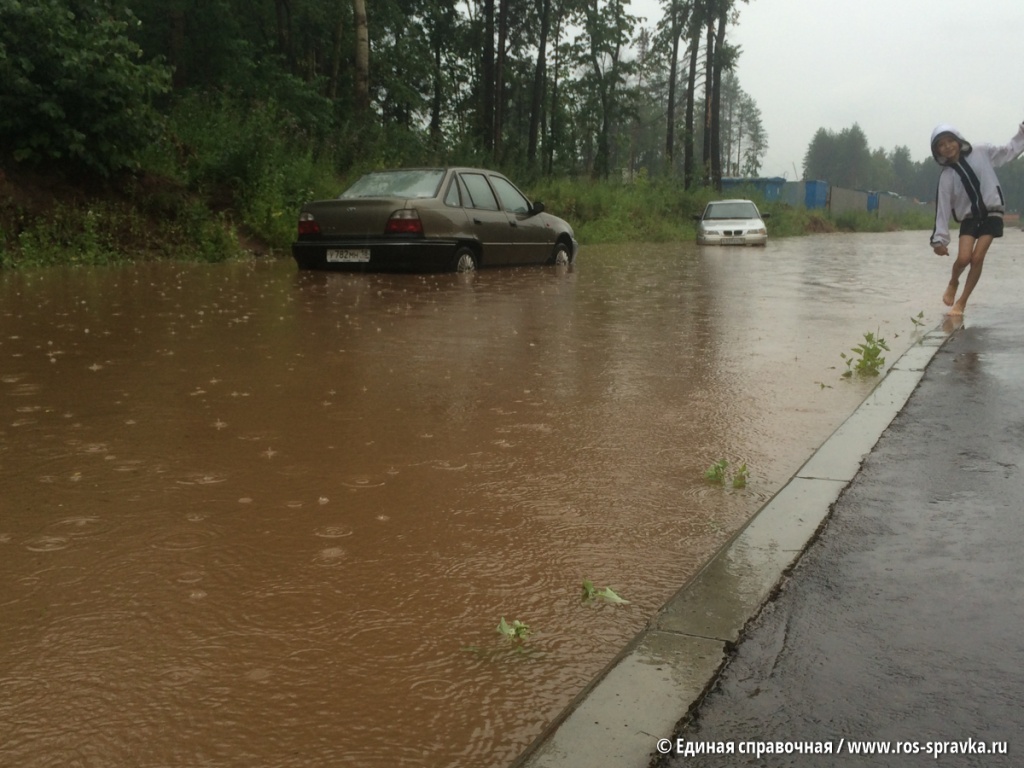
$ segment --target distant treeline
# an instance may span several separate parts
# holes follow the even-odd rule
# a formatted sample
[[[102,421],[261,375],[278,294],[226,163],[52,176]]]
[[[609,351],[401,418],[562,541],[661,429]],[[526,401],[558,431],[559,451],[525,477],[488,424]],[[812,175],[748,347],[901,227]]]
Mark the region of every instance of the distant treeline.
[[[880,148],[869,150],[868,139],[858,124],[837,133],[820,127],[812,140],[804,158],[804,178],[826,180],[831,184],[851,189],[891,192],[920,201],[933,202],[940,168],[931,157],[915,162],[908,147],[902,146],[889,151]],[[1024,210],[1024,162],[1016,160],[996,170],[1009,211]],[[976,137],[974,141],[1001,144],[1009,139],[1018,127],[1007,126],[1006,136]]]
[[[152,142],[162,141],[186,159],[194,150],[178,127],[177,109],[201,119],[196,110],[260,110],[271,115],[280,136],[344,172],[365,166],[452,161],[482,163],[532,175],[584,175],[595,178],[676,175],[697,185],[739,173],[756,174],[767,146],[758,108],[731,74],[740,52],[729,40],[729,29],[738,19],[738,0],[665,0],[661,17],[648,25],[628,12],[628,0],[356,0],[342,3],[321,0],[0,0],[0,143],[20,163],[56,161],[105,174],[141,163]]]
[[[715,191],[722,176],[758,176],[768,141],[755,100],[743,91],[733,71],[741,53],[729,40],[744,3],[739,0],[662,0],[660,17],[645,22],[630,14],[625,0],[280,0],[0,0],[0,266],[61,263],[98,263],[140,258],[194,258],[220,260],[245,251],[285,252],[295,233],[296,210],[306,200],[336,195],[345,182],[369,168],[452,163],[498,167],[577,225],[590,241],[691,238],[689,218]],[[772,231],[800,231],[805,223],[794,218],[791,225],[778,218]]]

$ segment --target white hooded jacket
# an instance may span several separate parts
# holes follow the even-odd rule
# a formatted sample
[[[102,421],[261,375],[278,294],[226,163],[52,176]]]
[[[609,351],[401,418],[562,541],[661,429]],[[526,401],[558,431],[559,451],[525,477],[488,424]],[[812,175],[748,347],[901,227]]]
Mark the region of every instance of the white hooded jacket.
[[[932,154],[937,163],[944,166],[939,176],[936,203],[935,227],[930,240],[932,246],[948,245],[950,241],[949,218],[959,222],[969,217],[983,218],[989,215],[1003,216],[1004,200],[994,169],[1018,157],[1024,150],[1024,122],[1014,137],[1006,145],[979,144],[972,147],[954,127],[945,124],[937,126],[932,132],[931,141]],[[948,164],[938,153],[935,146],[937,137],[944,133],[952,133],[961,144],[960,157],[956,163]]]

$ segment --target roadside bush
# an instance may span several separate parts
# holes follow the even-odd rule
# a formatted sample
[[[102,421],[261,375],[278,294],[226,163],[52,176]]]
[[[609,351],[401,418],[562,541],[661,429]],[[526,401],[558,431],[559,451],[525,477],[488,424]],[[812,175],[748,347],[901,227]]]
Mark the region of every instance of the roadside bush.
[[[112,221],[119,219],[105,204],[99,203],[82,209],[69,205],[59,204],[54,207],[47,218],[24,227],[17,237],[17,251],[9,254],[4,266],[51,266],[59,264],[105,264],[127,261],[128,257],[116,248],[111,230]]]
[[[205,200],[214,211],[233,211],[246,231],[276,249],[287,247],[294,238],[297,212],[302,203],[314,197],[338,194],[329,157],[324,153],[316,157],[313,144],[291,114],[272,100],[254,104],[222,93],[191,93],[177,102],[170,113],[167,132],[159,145],[155,145],[144,160],[147,168],[177,179]]]
[[[841,231],[854,232],[858,231],[871,232],[878,232],[885,231],[885,224],[875,215],[871,214],[866,211],[848,211],[836,214],[833,218],[837,228]]]
[[[562,179],[541,179],[527,191],[533,199],[544,201],[547,211],[564,218],[572,224],[580,241],[590,243],[667,242],[695,239],[695,223],[691,216],[701,212],[712,194],[705,190],[685,191],[680,184],[672,181],[651,181],[643,178],[631,184],[610,181]]]
[[[1,1],[0,6],[0,141],[15,160],[34,164],[59,163],[65,168],[96,172],[105,176],[119,169],[134,166],[138,151],[155,138],[159,130],[159,115],[150,107],[151,99],[169,89],[169,71],[159,63],[142,63],[142,51],[126,36],[129,26],[137,22],[131,12],[110,2],[72,3],[67,0]]]
[[[204,202],[180,186],[161,179],[129,177],[83,195],[73,184],[37,174],[20,174],[17,179],[5,179],[0,185],[0,268],[24,268],[63,265],[103,265],[160,259],[169,259],[212,262],[233,259],[244,255],[235,226],[227,214],[212,214]]]

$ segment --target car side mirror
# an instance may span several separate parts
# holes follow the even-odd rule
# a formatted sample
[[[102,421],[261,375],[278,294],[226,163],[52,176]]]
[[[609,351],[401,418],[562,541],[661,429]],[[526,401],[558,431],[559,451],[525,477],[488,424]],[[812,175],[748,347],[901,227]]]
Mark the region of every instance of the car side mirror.
[[[530,214],[535,215],[539,214],[545,211],[545,206],[543,202],[535,202],[531,204]]]
[[[771,213],[762,213],[761,216],[762,220],[771,218]]]
[[[691,218],[695,221],[701,221],[702,219],[702,215],[700,214],[693,214]]]

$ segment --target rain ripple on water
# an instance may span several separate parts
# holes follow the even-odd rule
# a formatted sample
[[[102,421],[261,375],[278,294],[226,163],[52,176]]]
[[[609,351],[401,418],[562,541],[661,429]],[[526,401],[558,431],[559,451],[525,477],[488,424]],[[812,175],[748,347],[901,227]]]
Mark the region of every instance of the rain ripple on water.
[[[0,498],[5,660],[0,722],[17,723],[0,752],[10,764],[181,765],[506,765],[536,737],[714,551],[766,501],[867,393],[838,382],[838,354],[856,342],[849,329],[881,329],[897,351],[913,342],[910,318],[933,303],[919,262],[905,259],[919,232],[873,240],[842,237],[773,244],[762,252],[701,252],[688,245],[588,250],[575,271],[493,269],[463,280],[450,276],[304,274],[287,263],[180,265],[54,272],[31,279],[0,272],[7,371],[0,375]],[[708,485],[703,470],[720,459],[751,468],[745,489]],[[583,603],[582,580],[614,588],[629,604]],[[495,631],[500,619],[524,621],[533,632],[519,649]],[[838,288],[865,301],[829,300]],[[867,282],[885,286],[883,294],[856,291]],[[184,743],[181,723],[201,723]],[[643,274],[621,264],[643,258]]]

